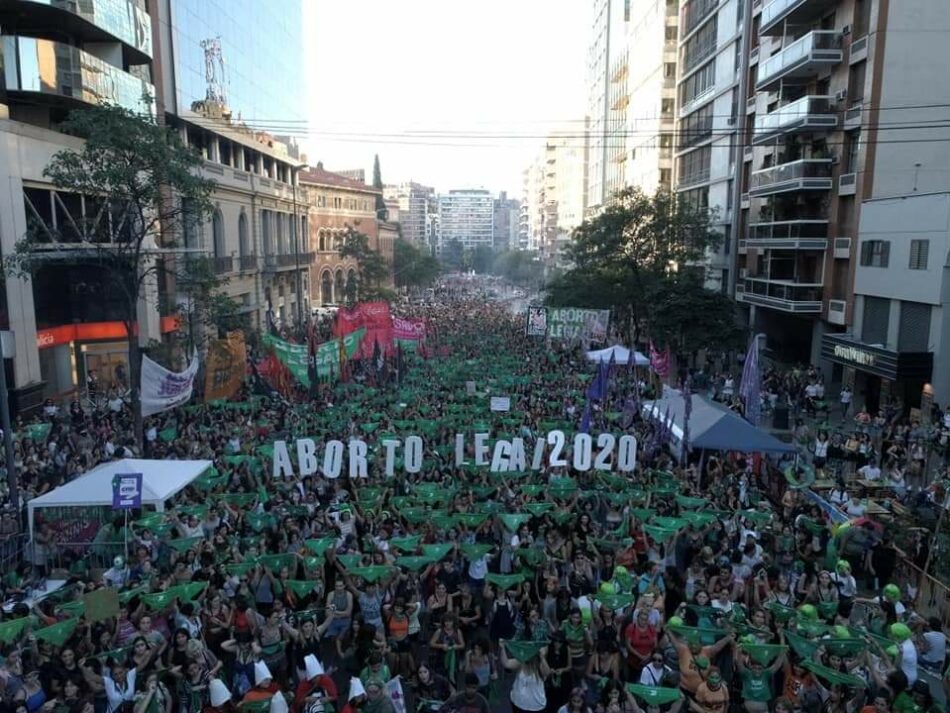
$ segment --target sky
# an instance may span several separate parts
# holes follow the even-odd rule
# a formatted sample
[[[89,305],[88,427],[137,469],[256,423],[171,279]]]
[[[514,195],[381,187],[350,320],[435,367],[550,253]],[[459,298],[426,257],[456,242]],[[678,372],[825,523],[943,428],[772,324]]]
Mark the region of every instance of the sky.
[[[321,160],[327,170],[364,168],[370,181],[374,154],[379,153],[384,183],[413,180],[443,192],[453,188],[482,188],[520,198],[522,171],[539,151],[548,132],[583,126],[589,0],[305,0],[305,38],[310,81],[308,107],[311,124],[304,146],[311,166]]]

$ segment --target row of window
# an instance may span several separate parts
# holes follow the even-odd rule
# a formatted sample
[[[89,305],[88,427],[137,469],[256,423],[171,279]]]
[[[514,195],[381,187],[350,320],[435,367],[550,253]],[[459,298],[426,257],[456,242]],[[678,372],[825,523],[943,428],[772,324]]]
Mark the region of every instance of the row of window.
[[[331,208],[339,210],[345,210],[367,212],[371,210],[369,199],[345,198],[341,196],[332,196],[321,193],[316,196],[315,203],[316,207],[321,208]]]
[[[889,267],[890,245],[890,240],[866,240],[861,243],[860,252],[860,265],[864,267],[874,267],[885,268]],[[911,239],[910,244],[910,251],[908,268],[912,270],[926,270],[928,266],[929,250],[929,239]]]
[[[898,351],[913,352],[923,352],[930,351],[929,339],[932,309],[931,305],[916,302],[900,301],[898,330],[896,347]],[[866,344],[887,344],[891,312],[891,299],[865,295],[862,324],[861,339]]]

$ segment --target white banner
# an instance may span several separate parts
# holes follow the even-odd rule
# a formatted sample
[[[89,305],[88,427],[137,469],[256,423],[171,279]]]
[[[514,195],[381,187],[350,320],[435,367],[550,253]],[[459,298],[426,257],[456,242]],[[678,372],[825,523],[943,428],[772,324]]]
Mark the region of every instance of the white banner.
[[[402,687],[400,677],[396,676],[385,684],[385,690],[387,694],[392,702],[395,713],[406,713],[406,707],[405,698]]]
[[[141,405],[143,417],[177,407],[189,401],[193,391],[194,381],[198,371],[199,363],[196,350],[190,364],[185,371],[178,373],[169,371],[143,354],[141,373]]]

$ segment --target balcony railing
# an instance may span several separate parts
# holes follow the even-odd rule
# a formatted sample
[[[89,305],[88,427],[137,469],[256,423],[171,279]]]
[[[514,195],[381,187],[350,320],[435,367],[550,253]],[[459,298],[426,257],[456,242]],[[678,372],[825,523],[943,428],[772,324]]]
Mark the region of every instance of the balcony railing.
[[[239,260],[240,268],[241,271],[251,271],[256,270],[258,264],[257,255],[242,255]]]
[[[761,91],[786,78],[800,78],[816,76],[821,69],[841,62],[843,57],[841,35],[835,31],[815,31],[808,33],[786,47],[777,54],[759,61],[756,88]]]
[[[684,6],[681,18],[682,32],[684,36],[689,34],[693,30],[717,8],[719,4],[719,0],[693,0]]]
[[[835,128],[838,121],[837,116],[832,110],[831,105],[833,98],[826,96],[804,96],[767,114],[756,116],[753,144],[764,144],[777,136],[802,129]]]
[[[212,264],[214,273],[219,275],[232,272],[234,267],[234,258],[230,256],[225,256],[221,257],[216,257],[212,258]]]
[[[758,247],[776,249],[809,250],[826,250],[828,242],[827,238],[828,220],[798,220],[754,223],[749,224],[747,231],[747,246],[752,247]]]
[[[788,20],[789,24],[796,25],[806,25],[822,16],[828,9],[836,4],[836,0],[771,0],[763,6],[760,21],[759,35],[779,34],[783,28],[783,21]]]
[[[817,159],[803,159],[781,164],[768,168],[753,172],[751,176],[750,195],[755,196],[769,195],[777,193],[801,190],[830,190],[833,184],[832,177],[832,158],[819,158]]]
[[[815,283],[804,284],[788,280],[777,280],[769,278],[753,277],[747,277],[744,281],[744,289],[741,293],[741,301],[785,312],[798,313],[820,313],[822,309],[821,284]]]
[[[143,96],[154,97],[155,91],[153,85],[125,71],[73,46],[50,40],[8,35],[0,37],[6,91],[21,92],[58,97],[93,105],[107,104],[116,105],[139,114],[154,116],[154,101],[143,102]]]
[[[710,169],[707,167],[706,169],[687,175],[681,176],[677,184],[678,188],[682,188],[703,183],[709,181],[710,175]]]

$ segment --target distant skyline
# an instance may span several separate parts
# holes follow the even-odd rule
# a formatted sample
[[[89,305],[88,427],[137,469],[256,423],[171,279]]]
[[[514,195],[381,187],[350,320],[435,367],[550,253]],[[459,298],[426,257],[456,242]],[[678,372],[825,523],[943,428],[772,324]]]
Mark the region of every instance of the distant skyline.
[[[455,0],[305,0],[304,35],[307,67],[309,128],[301,143],[312,165],[321,160],[326,170],[364,169],[370,181],[374,154],[379,154],[384,182],[391,183],[413,180],[443,191],[459,188],[483,188],[520,197],[522,171],[542,147],[545,135],[561,130],[582,134],[585,105],[586,50],[590,8],[585,0],[484,0],[476,5]]]

